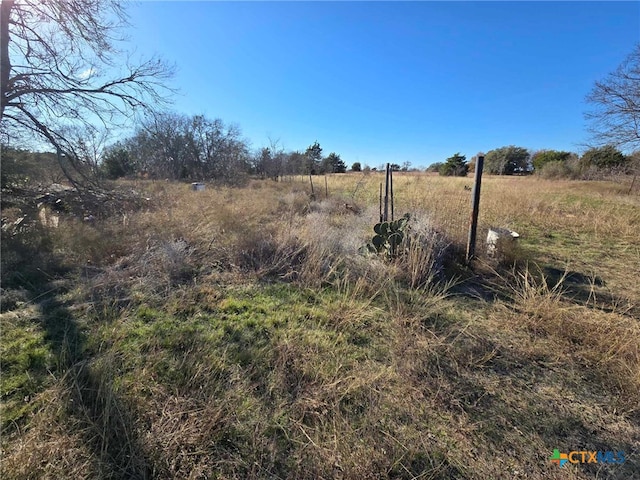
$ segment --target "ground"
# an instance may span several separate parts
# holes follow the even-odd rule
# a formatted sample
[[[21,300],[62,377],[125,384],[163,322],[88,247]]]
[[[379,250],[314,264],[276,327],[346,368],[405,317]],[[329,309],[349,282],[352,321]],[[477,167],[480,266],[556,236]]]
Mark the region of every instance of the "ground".
[[[548,181],[534,177],[484,177],[480,209],[479,258],[467,266],[463,257],[470,207],[470,178],[444,178],[404,172],[394,176],[395,216],[411,213],[414,247],[397,259],[361,253],[378,219],[379,172],[329,175],[326,188],[310,200],[308,178],[254,181],[241,188],[213,187],[199,193],[180,183],[130,181],[119,184],[151,200],[92,220],[62,216],[58,228],[38,226],[3,231],[2,368],[2,478],[309,478],[537,479],[640,478],[640,281],[640,197],[623,182]],[[496,260],[483,256],[482,239],[490,225],[517,230],[521,238]],[[614,452],[597,463],[552,463],[555,452]]]

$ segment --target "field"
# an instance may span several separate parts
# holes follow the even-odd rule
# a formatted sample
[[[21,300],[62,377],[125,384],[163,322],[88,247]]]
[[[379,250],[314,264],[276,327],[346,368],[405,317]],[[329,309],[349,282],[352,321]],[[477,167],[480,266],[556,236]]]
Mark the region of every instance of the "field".
[[[470,178],[448,178],[409,173],[395,175],[395,216],[411,213],[411,242],[398,258],[362,253],[378,219],[379,172],[313,178],[316,199],[311,201],[309,179],[252,180],[242,188],[213,187],[197,193],[182,183],[138,181],[118,185],[145,195],[147,205],[87,221],[61,216],[57,228],[38,226],[3,237],[2,252],[2,478],[367,479],[551,479],[640,478],[640,197],[624,183],[544,180],[532,177],[484,177],[480,210],[478,258],[468,267],[463,258],[470,208]],[[490,225],[516,230],[522,237],[498,258],[486,258],[482,241]],[[611,451],[620,463],[551,463],[553,451]]]

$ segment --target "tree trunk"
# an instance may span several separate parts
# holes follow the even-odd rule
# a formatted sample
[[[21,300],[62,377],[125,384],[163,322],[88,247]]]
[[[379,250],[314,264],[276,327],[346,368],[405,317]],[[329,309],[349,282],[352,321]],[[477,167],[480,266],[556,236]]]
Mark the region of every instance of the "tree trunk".
[[[9,33],[10,15],[15,0],[2,0],[0,8],[0,89],[1,93],[0,100],[0,121],[3,116],[9,90],[9,83],[11,68],[11,62],[9,56],[9,45],[10,37]]]

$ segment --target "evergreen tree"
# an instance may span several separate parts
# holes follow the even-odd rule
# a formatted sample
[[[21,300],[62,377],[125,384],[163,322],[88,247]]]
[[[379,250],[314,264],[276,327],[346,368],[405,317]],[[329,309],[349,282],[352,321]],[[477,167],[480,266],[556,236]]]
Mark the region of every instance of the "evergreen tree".
[[[468,165],[466,161],[466,156],[457,153],[448,158],[444,164],[440,168],[438,173],[442,176],[466,176],[468,172]]]
[[[305,153],[305,156],[307,160],[307,170],[305,173],[311,174],[313,175],[321,173],[322,167],[322,149],[319,143],[316,141],[312,145],[308,147]]]
[[[332,152],[327,157],[324,162],[326,166],[325,173],[345,173],[347,168],[345,162],[336,153]]]

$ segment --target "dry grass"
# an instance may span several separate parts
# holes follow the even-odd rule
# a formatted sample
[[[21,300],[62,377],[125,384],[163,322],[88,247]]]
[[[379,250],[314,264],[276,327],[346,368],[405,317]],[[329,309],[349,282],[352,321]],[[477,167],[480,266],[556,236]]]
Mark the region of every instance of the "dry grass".
[[[511,227],[522,235],[512,270],[481,259],[474,273],[460,266],[457,254],[466,237],[471,180],[399,173],[395,178],[396,216],[409,212],[414,217],[406,253],[394,262],[359,253],[376,223],[379,174],[328,176],[329,197],[310,201],[308,184],[298,178],[279,183],[254,181],[243,189],[213,188],[194,193],[185,185],[160,182],[136,185],[152,197],[154,208],[130,212],[91,224],[68,220],[58,230],[39,232],[30,245],[48,247],[52,257],[34,257],[52,278],[28,284],[3,306],[3,336],[27,347],[2,350],[3,373],[14,387],[2,393],[3,427],[1,476],[5,478],[256,478],[325,479],[636,478],[639,470],[640,418],[637,401],[640,394],[639,288],[630,278],[640,267],[639,200],[615,184],[490,177],[483,180],[480,233],[490,226]],[[548,461],[553,449],[625,450],[625,465],[572,465],[559,469]],[[17,376],[21,368],[41,379],[48,367],[50,379],[28,383]],[[66,288],[56,287],[60,275],[66,279]],[[471,287],[486,294],[469,297]]]
[[[640,325],[637,319],[615,310],[608,312],[597,308],[597,304],[592,306],[574,305],[564,300],[561,281],[549,289],[547,282],[537,280],[526,270],[514,282],[514,293],[516,304],[520,314],[517,327],[526,329],[536,337],[545,337],[557,343],[559,350],[573,355],[584,369],[599,376],[601,381],[609,387],[619,403],[617,408],[627,411],[631,416],[638,416],[640,409],[637,400],[637,395],[640,389]]]

